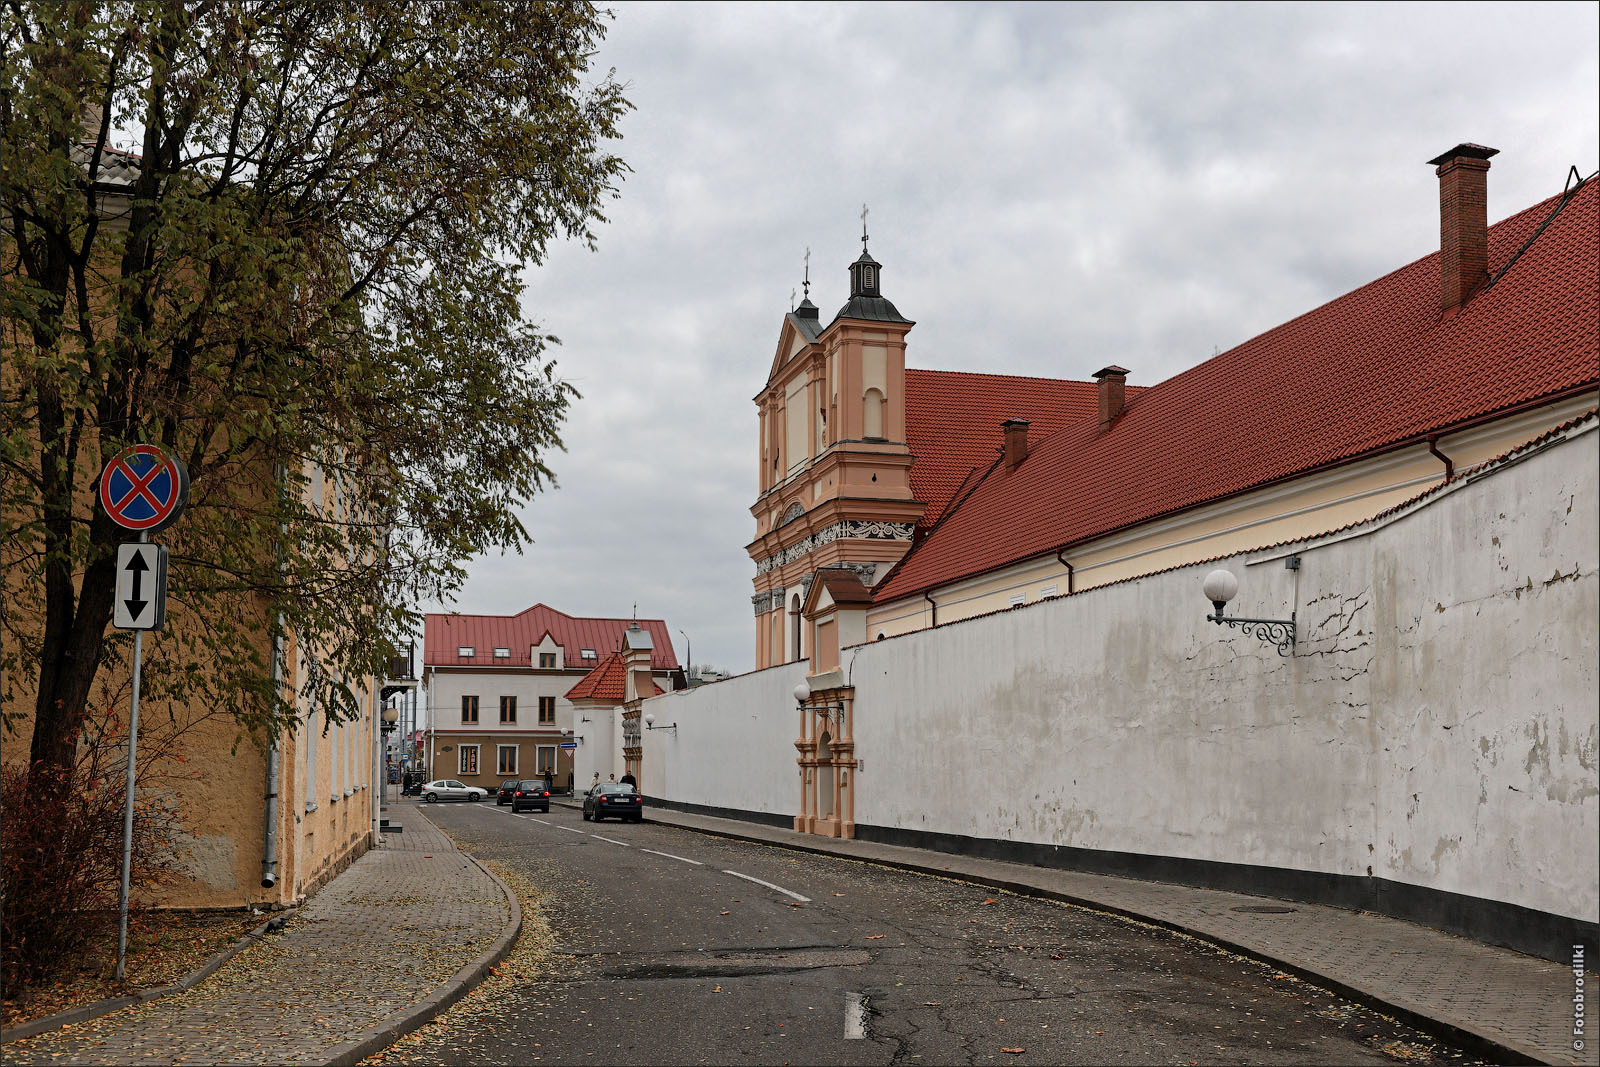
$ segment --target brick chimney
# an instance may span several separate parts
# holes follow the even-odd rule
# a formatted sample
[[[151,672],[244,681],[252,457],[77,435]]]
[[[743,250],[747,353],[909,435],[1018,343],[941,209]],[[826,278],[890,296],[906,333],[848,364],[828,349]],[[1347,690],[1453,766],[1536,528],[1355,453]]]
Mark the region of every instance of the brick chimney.
[[[1093,375],[1098,381],[1098,393],[1099,427],[1102,432],[1108,429],[1123,412],[1125,407],[1125,387],[1128,370],[1117,365],[1110,365],[1098,371]]]
[[[1018,418],[1006,419],[1002,424],[1004,440],[1004,462],[1007,470],[1015,469],[1028,456],[1028,432],[1030,425],[1029,420]]]
[[[1475,144],[1462,143],[1428,162],[1436,166],[1440,183],[1441,311],[1448,314],[1467,300],[1487,279],[1487,172],[1490,166],[1488,160],[1499,150]]]

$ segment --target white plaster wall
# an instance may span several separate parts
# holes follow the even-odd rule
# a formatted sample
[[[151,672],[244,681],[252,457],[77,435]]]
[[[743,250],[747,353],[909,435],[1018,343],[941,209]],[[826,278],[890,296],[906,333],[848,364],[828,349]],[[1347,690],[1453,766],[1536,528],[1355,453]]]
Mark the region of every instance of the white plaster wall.
[[[613,772],[620,776],[623,763],[621,747],[620,708],[575,708],[574,736],[582,739],[574,753],[574,791],[581,793],[591,783],[594,774],[597,770],[604,781]]]
[[[846,651],[842,664],[856,685],[857,822],[967,835],[1389,878],[1591,920],[1598,907],[1594,846],[1600,830],[1596,780],[1600,552],[1597,548],[1597,433],[1590,432],[1441,495],[1369,533],[1300,546],[1302,570],[1285,571],[1280,554],[1245,554],[1223,561],[1241,580],[1230,614],[1278,617],[1296,609],[1302,634],[1294,657],[1285,659],[1259,640],[1205,622],[1201,564]],[[793,681],[751,675],[724,700],[708,694],[695,733],[721,757],[698,767],[696,802],[751,809],[753,796],[792,812],[791,789],[766,798],[758,779],[793,779],[792,722],[767,741],[741,718],[791,719]],[[666,757],[666,794],[678,800],[691,781]]]
[[[795,746],[800,720],[792,690],[804,679],[808,663],[799,661],[656,697],[643,702],[643,713],[654,714],[657,728],[676,722],[677,730],[644,730],[641,788],[645,795],[671,801],[766,813],[793,814],[799,804],[800,788]]]

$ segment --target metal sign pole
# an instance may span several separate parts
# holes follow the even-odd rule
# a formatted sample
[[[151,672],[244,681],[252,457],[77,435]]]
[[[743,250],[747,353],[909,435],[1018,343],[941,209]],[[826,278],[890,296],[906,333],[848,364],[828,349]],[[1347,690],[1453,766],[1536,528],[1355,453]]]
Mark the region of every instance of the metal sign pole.
[[[135,635],[129,732],[127,779],[124,822],[124,835],[119,904],[119,932],[115,979],[120,982],[125,974],[130,887],[132,838],[136,773],[136,761],[143,629],[137,629]],[[140,543],[148,543],[148,532],[140,532]]]

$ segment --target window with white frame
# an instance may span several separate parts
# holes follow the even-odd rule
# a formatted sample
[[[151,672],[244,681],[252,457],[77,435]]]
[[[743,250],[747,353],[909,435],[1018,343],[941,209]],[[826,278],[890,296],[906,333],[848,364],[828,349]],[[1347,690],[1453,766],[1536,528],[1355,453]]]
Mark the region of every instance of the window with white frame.
[[[510,659],[510,651],[509,647],[498,646],[493,649],[493,656],[497,659]]]
[[[515,776],[518,772],[518,757],[519,745],[497,745],[497,773],[502,776]]]
[[[1009,606],[1018,606],[1023,604],[1026,600],[1025,594],[1019,594],[1009,597]]]
[[[464,744],[459,746],[458,765],[458,773],[462,775],[475,775],[479,773],[479,744]]]
[[[1040,588],[1040,594],[1041,598],[1054,596],[1058,595],[1058,587],[1055,585],[1051,585]]]
[[[475,658],[475,646],[458,646],[458,658]]]
[[[595,650],[591,648],[582,648],[580,651],[580,657],[584,660],[592,661],[597,659],[597,655]]]

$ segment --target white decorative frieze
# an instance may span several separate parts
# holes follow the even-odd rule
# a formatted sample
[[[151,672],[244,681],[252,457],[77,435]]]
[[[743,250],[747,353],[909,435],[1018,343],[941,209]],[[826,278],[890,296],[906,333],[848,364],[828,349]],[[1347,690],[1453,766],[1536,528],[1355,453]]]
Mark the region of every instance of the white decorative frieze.
[[[819,547],[842,538],[911,541],[915,524],[880,521],[847,521],[837,523],[800,540],[781,552],[757,561],[757,575],[762,574],[800,558]]]

